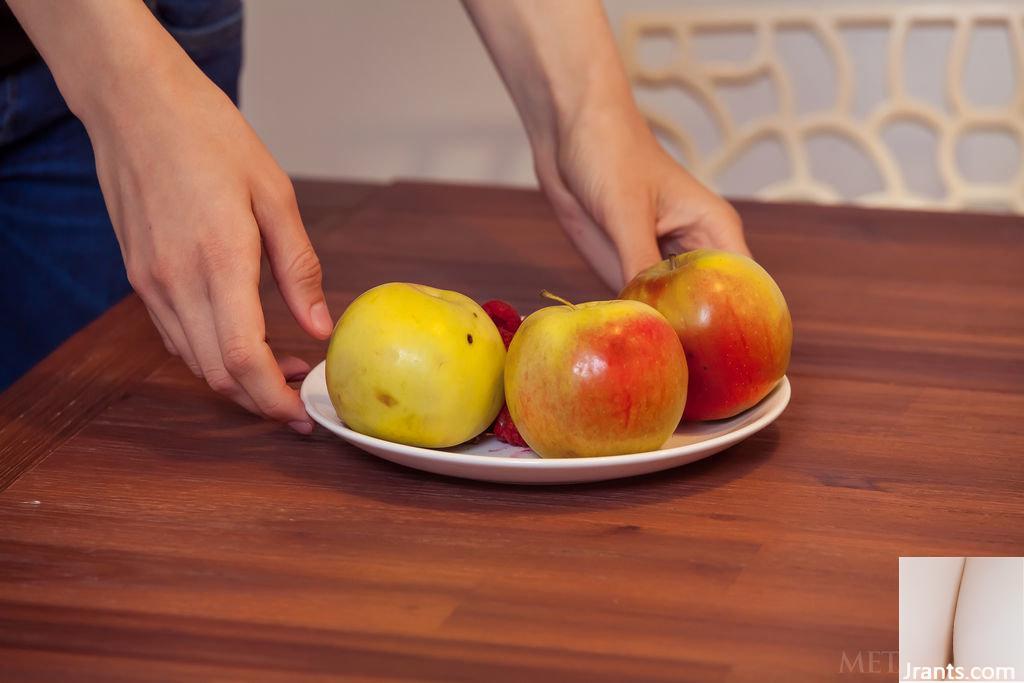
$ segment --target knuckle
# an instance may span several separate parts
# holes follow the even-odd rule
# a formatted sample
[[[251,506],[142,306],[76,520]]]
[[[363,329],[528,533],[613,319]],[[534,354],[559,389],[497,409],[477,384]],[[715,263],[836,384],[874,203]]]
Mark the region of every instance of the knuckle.
[[[151,272],[147,269],[135,263],[126,264],[126,272],[129,283],[135,292],[145,299],[148,296],[152,294],[154,287],[154,283]]]
[[[288,208],[297,205],[297,201],[294,187],[290,179],[282,173],[281,178],[273,183],[270,189],[272,200],[277,207]]]
[[[252,345],[245,340],[238,338],[234,338],[226,341],[221,348],[225,369],[232,375],[246,374],[255,367],[256,360],[256,352]]]
[[[742,227],[742,217],[735,207],[730,203],[726,202],[723,211],[723,219],[734,228],[738,229]]]
[[[233,379],[227,372],[218,369],[209,371],[205,375],[208,384],[212,390],[221,395],[231,395],[235,390],[237,385]]]
[[[267,203],[277,207],[283,207],[295,202],[296,195],[292,181],[286,172],[275,162],[271,161],[270,166],[263,169],[260,177],[258,195],[262,196]]]
[[[219,272],[233,267],[238,262],[237,254],[232,252],[218,237],[208,237],[199,248],[199,254],[201,262],[208,272]]]
[[[197,259],[204,276],[210,279],[222,274],[247,274],[258,271],[260,258],[260,246],[258,234],[254,232],[250,234],[226,234],[221,231],[210,230],[210,234],[204,238],[197,248]]]
[[[156,258],[148,265],[147,272],[147,276],[149,281],[153,286],[165,289],[171,285],[175,279],[174,275],[176,270],[173,264],[164,258]]]
[[[322,271],[320,262],[311,246],[308,245],[297,253],[288,266],[287,275],[292,282],[301,287],[310,289],[319,288],[322,283]]]
[[[269,418],[279,421],[286,421],[293,418],[287,409],[285,401],[278,397],[270,397],[264,396],[259,399],[257,403],[260,410]]]

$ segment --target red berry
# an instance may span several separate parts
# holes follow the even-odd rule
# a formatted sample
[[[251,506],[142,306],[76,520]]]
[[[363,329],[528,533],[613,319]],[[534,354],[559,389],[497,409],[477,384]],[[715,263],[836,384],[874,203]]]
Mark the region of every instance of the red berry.
[[[502,300],[489,300],[481,306],[502,333],[507,348],[512,337],[518,329],[521,323],[521,317],[514,307]]]
[[[492,427],[492,430],[498,440],[515,446],[528,447],[528,445],[523,439],[513,421],[507,406],[508,405],[504,405],[501,410]]]
[[[507,350],[522,321],[520,315],[512,305],[502,300],[489,300],[481,306],[492,320],[498,329]],[[513,421],[507,406],[504,404],[491,429],[498,440],[515,446],[528,447],[527,443],[523,439]]]
[[[515,333],[506,329],[499,327],[499,331],[503,340],[506,349],[508,349],[513,338]]]

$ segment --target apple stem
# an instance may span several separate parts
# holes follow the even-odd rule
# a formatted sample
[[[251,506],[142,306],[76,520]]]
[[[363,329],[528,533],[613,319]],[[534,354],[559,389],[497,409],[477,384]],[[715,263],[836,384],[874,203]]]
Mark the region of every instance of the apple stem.
[[[561,303],[575,310],[576,306],[569,301],[546,290],[541,290],[541,296]]]
[[[677,258],[678,260],[678,254],[674,252],[670,252],[668,257],[669,261],[670,270],[675,270],[678,266]]]

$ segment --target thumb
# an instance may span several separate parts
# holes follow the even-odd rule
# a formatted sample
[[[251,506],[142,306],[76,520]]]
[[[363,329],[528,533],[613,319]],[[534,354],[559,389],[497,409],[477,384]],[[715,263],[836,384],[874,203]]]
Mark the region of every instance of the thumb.
[[[307,333],[318,339],[324,339],[331,335],[333,325],[322,287],[322,272],[319,260],[310,242],[299,213],[293,189],[289,180],[285,179],[282,187],[265,194],[270,195],[262,201],[254,196],[254,213],[258,222],[272,272],[279,289],[294,318]]]

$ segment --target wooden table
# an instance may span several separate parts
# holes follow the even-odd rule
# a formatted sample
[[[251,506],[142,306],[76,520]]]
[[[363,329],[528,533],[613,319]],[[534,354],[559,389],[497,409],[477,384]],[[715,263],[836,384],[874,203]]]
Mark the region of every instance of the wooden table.
[[[549,488],[507,487],[432,476],[374,459],[319,429],[309,438],[257,420],[217,398],[164,352],[138,301],[131,297],[72,339],[0,398],[0,680],[281,679],[473,681],[744,681],[889,680],[887,653],[897,649],[897,558],[902,555],[1021,555],[1024,545],[1024,230],[1021,219],[740,203],[753,251],[783,287],[795,320],[791,406],[772,427],[720,455],[677,470],[604,484]],[[579,301],[608,294],[565,240],[537,192],[406,183],[385,186],[299,182],[302,211],[326,268],[326,285],[335,315],[359,292],[387,280],[408,280],[456,289],[478,299],[502,297],[527,311],[539,307],[542,286]],[[269,334],[279,349],[319,361],[325,347],[300,335],[277,295],[267,295]]]

